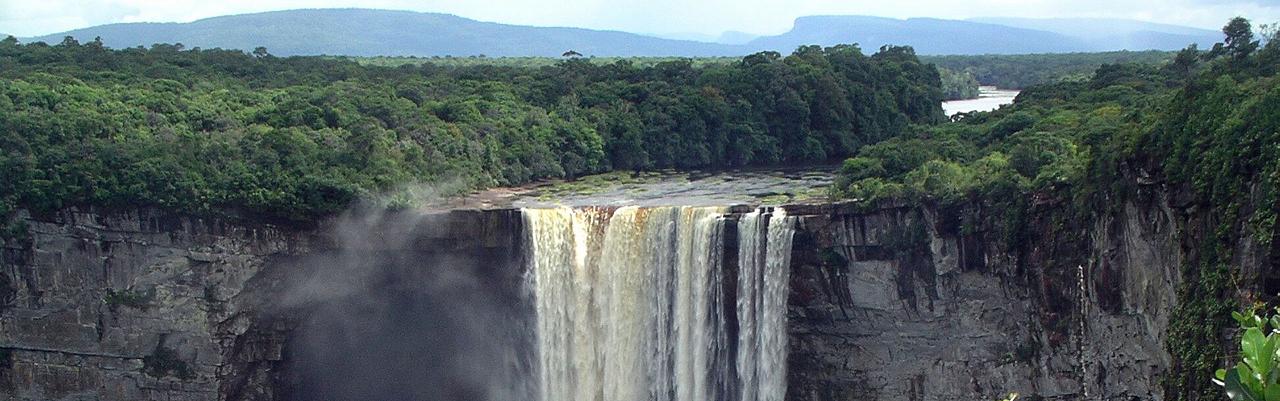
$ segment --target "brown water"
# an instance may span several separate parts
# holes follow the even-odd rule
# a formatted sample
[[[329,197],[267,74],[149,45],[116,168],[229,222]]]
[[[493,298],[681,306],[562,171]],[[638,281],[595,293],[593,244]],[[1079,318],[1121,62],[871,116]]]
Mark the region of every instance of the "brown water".
[[[518,208],[564,206],[671,206],[776,205],[825,199],[827,188],[834,179],[834,167],[784,170],[756,170],[705,172],[652,172],[644,173],[618,172],[585,177],[570,181],[549,182],[514,188],[498,188],[480,191],[433,206],[439,208]]]

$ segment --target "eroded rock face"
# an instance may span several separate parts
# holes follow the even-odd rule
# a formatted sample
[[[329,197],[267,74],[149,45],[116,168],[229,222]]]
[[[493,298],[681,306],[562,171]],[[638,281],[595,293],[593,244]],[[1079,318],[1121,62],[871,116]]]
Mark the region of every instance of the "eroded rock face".
[[[441,297],[476,305],[490,319],[514,319],[531,314],[516,301],[523,295],[523,226],[517,210],[495,210],[335,219],[307,229],[198,219],[149,211],[69,211],[49,218],[31,219],[31,239],[5,245],[0,288],[0,400],[291,400],[316,395],[318,381],[342,380],[317,373],[327,362],[316,349],[345,353],[368,351],[367,359],[395,361],[395,351],[333,341],[333,333],[354,330],[377,341],[400,341],[396,330],[467,330],[451,321]],[[1183,218],[1158,201],[1128,204],[1092,224],[1031,219],[1035,234],[1013,250],[989,233],[966,229],[954,212],[926,207],[904,207],[865,212],[839,205],[793,208],[788,213],[799,216],[792,257],[788,400],[979,400],[1019,391],[1025,399],[1161,400],[1160,376],[1171,364],[1163,345],[1169,314],[1175,305],[1182,251],[1175,233]],[[325,317],[355,311],[371,316],[422,312],[446,317],[439,325],[379,326],[388,320],[357,320],[357,325],[335,326]],[[451,357],[443,349],[486,350],[492,345],[525,347],[524,342],[502,343],[509,333],[489,333],[469,342],[439,347],[424,341],[419,351]],[[464,367],[475,376],[488,377],[494,366],[529,369],[519,356],[485,354],[486,364]],[[460,380],[448,390],[461,399],[484,399],[483,384]],[[449,266],[467,279],[449,282],[434,267]],[[424,389],[409,389],[389,396],[416,397]],[[373,388],[391,387],[375,379]],[[352,266],[372,266],[353,273]]]
[[[1160,376],[1171,364],[1164,342],[1169,315],[1175,305],[1180,259],[1171,211],[1127,204],[1116,214],[1103,219],[1094,227],[1063,226],[1039,231],[1026,249],[1007,249],[981,232],[968,232],[931,208],[901,208],[862,213],[831,207],[803,218],[795,243],[790,314],[789,400],[994,400],[1015,391],[1025,399],[1110,400],[1162,400]]]
[[[295,229],[190,218],[149,211],[105,212],[70,211],[44,219],[29,219],[31,238],[4,246],[0,311],[0,400],[255,400],[294,399],[293,390],[318,378],[298,374],[290,358],[296,335],[325,332],[304,330],[311,316],[357,300],[376,300],[394,292],[369,290],[389,279],[414,290],[397,294],[421,294],[443,279],[429,269],[447,261],[486,275],[487,285],[514,294],[519,285],[519,220],[514,211],[460,212],[424,216],[402,215],[335,219],[316,229]],[[344,258],[368,258],[382,263],[344,263]],[[360,226],[358,230],[338,229],[339,225]],[[367,270],[347,270],[360,265]]]
[[[246,289],[246,283],[264,269],[272,255],[307,253],[312,248],[308,235],[267,226],[248,226],[141,211],[103,213],[69,211],[45,220],[31,218],[29,244],[6,244],[3,267],[10,294],[0,315],[0,341],[9,357],[0,373],[0,389],[5,389],[9,399],[27,400],[132,399],[218,400],[225,340],[243,334],[245,328],[226,324],[245,312],[231,301]]]

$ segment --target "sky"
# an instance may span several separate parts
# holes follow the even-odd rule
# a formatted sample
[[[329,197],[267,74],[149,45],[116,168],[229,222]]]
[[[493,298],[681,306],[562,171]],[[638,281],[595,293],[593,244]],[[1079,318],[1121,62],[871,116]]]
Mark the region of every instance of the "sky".
[[[657,34],[691,34],[716,35],[725,31],[738,31],[765,35],[786,32],[796,17],[808,15],[867,15],[898,18],[923,17],[958,19],[977,17],[1076,17],[1133,19],[1198,27],[1217,30],[1230,18],[1237,15],[1249,18],[1257,24],[1280,21],[1280,0],[755,0],[341,0],[0,0],[0,33],[22,36],[36,36],[102,24],[124,22],[186,22],[214,16],[289,9],[357,7],[448,13],[484,21],[537,26],[567,26]]]

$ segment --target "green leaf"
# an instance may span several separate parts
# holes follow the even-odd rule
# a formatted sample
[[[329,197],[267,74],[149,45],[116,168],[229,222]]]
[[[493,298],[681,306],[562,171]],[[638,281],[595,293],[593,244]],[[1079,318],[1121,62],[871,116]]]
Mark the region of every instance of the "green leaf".
[[[1280,401],[1280,385],[1275,383],[1271,383],[1265,391],[1265,401]]]
[[[1260,368],[1260,365],[1271,363],[1272,355],[1265,350],[1266,337],[1263,335],[1261,330],[1255,327],[1250,327],[1245,332],[1241,339],[1241,346],[1242,356],[1245,363],[1252,367],[1254,371],[1259,371],[1266,368]]]
[[[1257,373],[1248,368],[1245,364],[1242,363],[1237,365],[1236,372],[1238,372],[1238,376],[1239,380],[1252,396],[1256,399],[1262,400],[1265,388]]]
[[[1260,399],[1254,394],[1241,382],[1241,378],[1237,369],[1233,369],[1226,372],[1224,383],[1225,390],[1229,398],[1233,401],[1265,401]]]
[[[1278,369],[1276,369],[1276,359],[1277,347],[1280,346],[1280,336],[1274,335],[1267,335],[1257,357],[1258,361],[1261,366],[1255,367],[1260,380],[1264,380],[1264,383],[1269,384],[1274,382],[1274,377]]]

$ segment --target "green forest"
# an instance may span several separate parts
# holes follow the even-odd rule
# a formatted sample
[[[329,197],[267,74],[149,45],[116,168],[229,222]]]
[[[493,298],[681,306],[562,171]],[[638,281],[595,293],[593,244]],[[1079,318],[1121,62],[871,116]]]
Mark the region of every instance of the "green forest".
[[[77,205],[157,207],[192,213],[244,216],[304,222],[345,209],[354,200],[407,186],[448,182],[461,189],[518,184],[549,177],[572,177],[615,170],[795,165],[836,161],[854,154],[860,147],[904,134],[911,125],[943,122],[939,72],[920,62],[909,47],[886,47],[869,56],[856,46],[803,47],[787,57],[767,51],[734,61],[697,66],[690,60],[667,60],[640,67],[625,59],[603,64],[575,58],[536,68],[488,65],[444,66],[428,63],[381,67],[333,58],[305,57],[277,58],[263,49],[247,54],[238,51],[187,49],[177,44],[111,51],[99,43],[20,44],[11,38],[0,43],[0,172],[0,216],[22,208],[38,214]]]
[[[966,55],[922,56],[924,62],[936,65],[942,70],[951,71],[958,74],[967,74],[983,85],[990,85],[1002,88],[1018,89],[1065,80],[1083,81],[1089,79],[1097,68],[1106,64],[1138,64],[1158,66],[1166,63],[1172,59],[1176,52],[1156,51],[1115,51],[1114,52],[1004,55]]]
[[[991,112],[959,113],[952,123],[916,126],[906,134],[860,148],[856,156],[845,161],[832,191],[838,198],[960,202],[973,198],[1026,200],[1021,194],[1055,192],[1076,197],[1082,206],[1103,206],[1105,194],[1118,191],[1125,168],[1140,166],[1170,182],[1187,184],[1209,204],[1228,203],[1243,197],[1243,189],[1256,185],[1264,205],[1280,201],[1276,189],[1280,182],[1280,111],[1280,82],[1275,75],[1280,65],[1280,41],[1270,40],[1264,45],[1245,30],[1206,52],[1190,47],[1178,53],[1171,62],[1161,65],[1137,63],[1103,65],[1088,80],[1056,82],[1024,89],[1013,105]],[[1269,233],[1277,217],[1264,208],[1255,219],[1261,233]]]
[[[990,85],[1002,88],[1017,89],[1066,80],[1084,81],[1101,65],[1135,63],[1157,66],[1169,62],[1177,52],[1155,51],[1115,51],[1113,52],[1008,55],[975,55],[919,56],[920,60],[937,68],[940,74],[944,100],[968,99],[978,97],[979,85]],[[390,67],[429,64],[452,67],[498,66],[524,68],[541,68],[555,65],[564,59],[545,57],[487,57],[483,56],[451,57],[339,57],[366,65]],[[649,67],[663,62],[688,60],[696,67],[737,63],[741,58],[727,57],[701,57],[686,59],[674,57],[590,57],[581,59],[596,64],[610,64],[625,60],[638,67]]]

